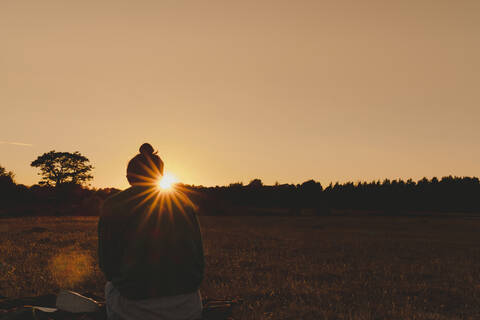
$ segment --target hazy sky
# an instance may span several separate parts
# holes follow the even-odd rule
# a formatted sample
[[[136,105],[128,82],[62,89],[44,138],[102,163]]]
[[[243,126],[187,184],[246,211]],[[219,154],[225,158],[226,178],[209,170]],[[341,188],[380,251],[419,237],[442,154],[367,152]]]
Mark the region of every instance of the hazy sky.
[[[322,182],[392,178],[416,178],[449,175],[480,176],[480,0],[352,1],[244,1],[94,1],[0,0],[0,164],[15,172],[17,182],[29,185],[38,181],[37,170],[29,166],[38,155],[48,151],[79,151],[90,159],[95,168],[93,186],[126,187],[126,164],[143,142],[151,142],[165,162],[166,169],[187,183],[213,185],[260,178],[266,183],[298,183],[313,178]]]

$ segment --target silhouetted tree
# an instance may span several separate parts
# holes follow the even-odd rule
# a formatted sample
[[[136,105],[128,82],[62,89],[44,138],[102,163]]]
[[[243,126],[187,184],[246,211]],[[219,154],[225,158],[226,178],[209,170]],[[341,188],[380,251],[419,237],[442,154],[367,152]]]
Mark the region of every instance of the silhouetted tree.
[[[320,182],[316,182],[316,181],[312,179],[302,183],[301,185],[298,185],[298,192],[300,193],[299,200],[302,204],[304,206],[311,208],[316,207],[320,204],[323,188]]]
[[[4,167],[0,165],[0,183],[5,184],[13,184],[14,182],[14,173],[10,171],[7,171]]]
[[[252,179],[248,185],[248,187],[259,188],[263,186],[263,182],[259,179],[253,179],[253,181]]]
[[[68,183],[77,184],[82,184],[94,178],[90,173],[94,166],[87,164],[89,163],[89,159],[82,155],[77,151],[73,153],[67,152],[55,152],[53,149],[51,152],[45,153],[32,162],[30,166],[40,168],[41,172],[38,174],[42,176],[42,179],[39,184],[53,185],[57,187],[62,184]]]
[[[14,181],[14,175],[12,171],[7,171],[4,167],[0,166],[0,207],[4,207],[10,204],[15,202],[16,198],[16,185]]]
[[[312,179],[302,183],[299,187],[302,190],[309,192],[320,192],[324,189],[323,188],[320,182],[316,182],[316,181]]]

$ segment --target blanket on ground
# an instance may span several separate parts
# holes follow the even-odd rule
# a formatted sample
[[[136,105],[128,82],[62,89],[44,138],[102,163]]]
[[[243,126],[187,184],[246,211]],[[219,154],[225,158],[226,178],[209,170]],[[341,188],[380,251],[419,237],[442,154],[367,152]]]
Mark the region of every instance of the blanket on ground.
[[[34,297],[26,297],[15,299],[9,299],[4,297],[0,297],[0,320],[93,320],[105,320],[106,316],[105,305],[103,299],[90,293],[84,293],[83,296],[93,299],[98,303],[99,307],[96,312],[84,312],[74,313],[57,309],[57,294],[50,294]],[[232,320],[234,308],[239,304],[239,300],[225,300],[203,299],[203,311],[202,320]]]

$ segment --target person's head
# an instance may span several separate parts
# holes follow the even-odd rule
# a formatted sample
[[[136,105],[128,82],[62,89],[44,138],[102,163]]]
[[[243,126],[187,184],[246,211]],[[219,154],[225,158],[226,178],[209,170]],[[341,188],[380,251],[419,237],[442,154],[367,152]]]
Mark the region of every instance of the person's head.
[[[139,151],[140,153],[138,154],[129,161],[127,168],[127,178],[131,186],[132,185],[155,185],[163,174],[164,163],[154,150],[152,146],[148,143],[145,143],[140,146]]]

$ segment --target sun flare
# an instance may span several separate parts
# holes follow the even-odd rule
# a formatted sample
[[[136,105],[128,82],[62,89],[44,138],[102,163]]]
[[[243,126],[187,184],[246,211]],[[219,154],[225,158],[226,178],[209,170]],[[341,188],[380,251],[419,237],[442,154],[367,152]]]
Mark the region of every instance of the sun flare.
[[[171,190],[174,185],[174,184],[178,182],[178,179],[172,173],[166,172],[158,182],[158,185],[159,189],[164,190]]]

